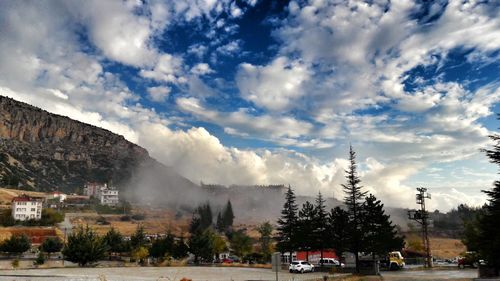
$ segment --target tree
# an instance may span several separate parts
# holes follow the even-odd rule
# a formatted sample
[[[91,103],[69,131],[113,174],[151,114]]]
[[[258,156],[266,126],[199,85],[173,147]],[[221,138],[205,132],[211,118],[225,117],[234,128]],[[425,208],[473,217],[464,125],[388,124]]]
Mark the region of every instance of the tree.
[[[384,256],[389,252],[395,250],[401,250],[404,245],[404,239],[397,234],[396,226],[393,225],[389,215],[385,214],[381,201],[376,199],[374,195],[370,194],[366,199],[363,206],[364,216],[364,222],[362,227],[364,235],[364,247],[362,251],[372,253],[373,260],[377,257]]]
[[[0,251],[8,253],[9,255],[12,254],[20,255],[25,252],[29,250],[31,247],[31,241],[28,236],[24,235],[26,234],[22,234],[20,235],[13,235],[8,239],[3,241],[0,245]]]
[[[175,242],[173,252],[172,254],[173,258],[178,259],[184,258],[188,256],[188,254],[189,248],[184,239],[184,237],[181,237],[180,239]]]
[[[104,241],[108,247],[109,251],[112,253],[120,253],[126,251],[126,245],[125,247],[124,239],[120,232],[115,230],[112,226],[111,228],[106,234],[103,238]]]
[[[478,247],[481,257],[487,261],[488,265],[494,269],[497,276],[499,275],[500,271],[500,227],[497,225],[500,220],[500,179],[494,182],[493,190],[483,191],[489,198],[487,203],[484,208],[484,212],[479,221],[479,240]],[[488,149],[484,150],[492,163],[500,165],[500,134],[496,134],[489,137],[495,142],[495,143],[492,149]]]
[[[76,231],[72,233],[68,236],[67,243],[62,252],[65,259],[78,264],[80,266],[91,265],[104,258],[105,258],[108,249],[106,244],[102,238],[97,235],[88,225],[84,229],[81,225]]]
[[[133,250],[146,245],[147,243],[147,239],[144,231],[144,227],[142,225],[138,225],[135,232],[130,238],[130,243],[132,250]]]
[[[165,237],[161,237],[154,240],[152,243],[150,250],[150,255],[154,258],[162,260],[164,257],[171,256],[173,255],[175,238],[171,233],[168,233]]]
[[[221,253],[228,250],[227,243],[226,245],[226,240],[221,236],[217,234],[214,233],[213,239],[213,250],[217,260],[218,258],[220,253]]]
[[[64,214],[55,210],[51,208],[43,208],[41,216],[40,225],[55,225],[58,223],[62,222],[64,219]]]
[[[321,264],[323,261],[323,254],[325,247],[325,245],[329,238],[328,236],[327,217],[327,213],[325,203],[325,201],[322,196],[321,192],[318,192],[318,195],[315,200],[315,205],[314,218],[313,222],[314,228],[313,233],[312,231],[313,248],[320,251]]]
[[[330,211],[328,218],[328,232],[330,237],[329,242],[330,240],[329,246],[333,248],[336,252],[339,257],[341,257],[343,252],[347,249],[348,243],[349,232],[348,231],[349,223],[349,219],[348,212],[339,207],[336,207]]]
[[[225,230],[225,227],[224,222],[222,216],[220,212],[219,211],[217,216],[216,223],[216,227],[217,231],[221,232],[222,234]]]
[[[252,251],[252,240],[243,230],[239,230],[233,232],[230,240],[231,248],[235,254],[237,256],[241,258],[248,254]]]
[[[273,228],[270,222],[266,221],[257,227],[257,231],[259,232],[260,236],[259,240],[260,244],[261,251],[262,257],[265,262],[269,262],[271,260],[272,252],[272,234]]]
[[[189,250],[194,256],[194,262],[199,264],[200,259],[206,261],[212,261],[214,253],[213,240],[213,232],[210,228],[203,231],[199,230],[192,234],[189,240]]]
[[[298,205],[297,207],[295,195],[290,185],[285,196],[286,200],[282,209],[280,217],[277,222],[278,225],[277,230],[278,232],[276,237],[278,250],[282,253],[287,252],[291,253],[295,249],[296,245],[296,235],[298,218],[297,215]]]
[[[315,244],[313,233],[315,232],[316,224],[315,226],[316,213],[316,209],[313,204],[308,201],[306,201],[299,212],[299,215],[297,229],[297,241],[296,246],[305,251],[306,251],[306,260],[308,260],[308,252],[312,250],[316,243]]]
[[[363,235],[362,230],[363,218],[362,205],[366,192],[362,191],[361,181],[357,173],[356,154],[350,145],[349,158],[349,168],[345,171],[347,180],[346,184],[342,184],[345,194],[344,202],[347,207],[349,218],[349,237],[351,238],[349,242],[349,250],[355,254],[356,272],[359,272],[359,253],[362,247],[362,241]]]
[[[233,225],[234,220],[234,216],[231,202],[228,200],[222,216],[223,225],[224,225],[226,231],[229,230],[231,230]]]
[[[131,258],[137,261],[141,264],[144,264],[145,260],[149,255],[149,253],[148,249],[144,246],[140,246],[134,249],[133,250],[131,254]]]
[[[205,203],[207,204],[202,205],[197,208],[193,214],[192,220],[190,226],[190,233],[193,233],[199,231],[203,232],[205,230],[212,226],[213,221],[211,208],[209,203]]]
[[[49,259],[51,253],[60,252],[62,249],[64,245],[62,240],[58,237],[49,237],[42,242],[41,249],[42,251],[47,253]]]

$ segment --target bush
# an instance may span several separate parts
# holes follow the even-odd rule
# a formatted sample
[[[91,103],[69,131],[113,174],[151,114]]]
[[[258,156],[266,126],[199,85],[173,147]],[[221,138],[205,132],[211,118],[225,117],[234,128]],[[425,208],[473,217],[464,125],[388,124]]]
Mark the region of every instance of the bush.
[[[15,259],[11,262],[11,264],[13,268],[18,268],[19,266],[19,259],[17,258]]]
[[[100,225],[109,225],[110,223],[102,216],[101,216],[97,219],[96,223]]]
[[[106,256],[108,248],[104,240],[95,233],[92,229],[87,226],[86,228],[81,227],[75,231],[75,232],[68,236],[68,241],[65,247],[62,252],[66,260],[76,263],[80,266],[91,265],[102,259]]]
[[[130,217],[134,220],[143,220],[145,219],[145,215],[143,214],[135,214]]]
[[[34,262],[35,265],[41,265],[45,263],[45,254],[44,256],[43,252],[39,252],[39,253],[35,261]]]
[[[4,209],[6,210],[2,210],[0,214],[0,225],[6,227],[15,225],[16,223],[15,219],[12,217],[10,209]]]
[[[40,248],[42,252],[47,252],[50,258],[50,254],[53,253],[61,251],[64,245],[60,238],[58,237],[50,237],[46,239],[45,239]]]
[[[123,215],[125,216],[121,216],[120,219],[122,221],[130,221],[131,219],[131,217],[127,215]]]
[[[0,245],[0,251],[5,252],[11,254],[17,254],[19,255],[27,251],[31,248],[31,240],[24,234],[20,235],[13,235],[8,239],[3,241]]]

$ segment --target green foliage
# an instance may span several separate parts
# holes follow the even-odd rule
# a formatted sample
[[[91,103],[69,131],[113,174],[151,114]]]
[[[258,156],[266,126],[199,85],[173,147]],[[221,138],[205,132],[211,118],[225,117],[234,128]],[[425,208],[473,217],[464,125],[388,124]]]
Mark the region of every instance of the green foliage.
[[[143,246],[141,246],[139,247],[134,249],[131,254],[131,258],[137,261],[139,261],[140,264],[144,264],[145,259],[149,256],[149,252],[147,248]]]
[[[108,248],[111,253],[121,253],[127,251],[127,246],[120,232],[115,230],[112,226],[111,228],[106,234],[103,238],[104,243],[106,244]]]
[[[222,220],[226,231],[229,230],[231,230],[233,225],[234,220],[234,216],[231,202],[228,199],[226,206],[222,215]]]
[[[150,255],[155,258],[160,259],[161,259],[167,256],[173,256],[174,249],[175,245],[175,237],[170,233],[168,233],[165,237],[161,237],[154,240],[153,241],[150,250]]]
[[[0,225],[5,227],[12,226],[16,224],[16,220],[13,218],[11,213],[11,209],[0,210]]]
[[[97,199],[93,199],[95,204],[93,204],[95,211],[99,214],[129,214],[131,210],[131,206],[129,202],[124,201],[115,206],[103,205],[102,205],[97,201],[95,201]]]
[[[188,256],[188,254],[189,248],[184,239],[184,237],[181,237],[180,239],[175,242],[173,252],[172,254],[173,258],[178,259],[184,258]]]
[[[97,224],[100,225],[110,225],[110,222],[107,221],[105,217],[101,216],[100,215],[96,221]]]
[[[48,226],[56,225],[58,223],[62,222],[64,219],[64,214],[55,210],[51,208],[43,208],[42,213],[41,219],[40,221],[41,225]]]
[[[363,242],[364,246],[362,251],[372,253],[373,256],[385,256],[388,252],[402,249],[404,245],[404,239],[397,235],[396,227],[392,223],[390,220],[390,216],[385,214],[384,206],[379,199],[378,201],[374,195],[370,194],[366,199],[363,208],[364,215],[362,228],[364,233]]]
[[[327,242],[330,238],[329,235],[327,222],[328,216],[326,209],[325,202],[321,193],[322,192],[318,192],[318,195],[315,200],[315,205],[313,221],[313,230],[310,238],[312,241],[312,247],[321,251],[328,247]]]
[[[296,232],[297,236],[297,241],[296,245],[299,249],[304,251],[308,251],[312,250],[316,243],[315,243],[314,239],[311,239],[316,226],[315,223],[316,214],[316,210],[313,204],[308,201],[306,201],[302,206],[301,210],[299,212],[298,227]]]
[[[200,261],[211,262],[215,253],[214,251],[213,240],[214,234],[211,229],[207,229],[203,231],[199,230],[191,234],[189,241],[189,250],[194,256],[194,262],[199,263]]]
[[[269,262],[271,260],[272,252],[272,234],[273,228],[270,222],[266,221],[257,227],[257,231],[259,232],[260,236],[259,240],[260,244],[261,252],[260,251],[261,257],[259,258],[265,262]]]
[[[48,254],[50,258],[50,254],[53,253],[61,251],[64,245],[62,240],[58,237],[50,237],[46,239],[45,239],[43,243],[41,245],[41,251],[49,253]]]
[[[65,259],[78,264],[80,266],[92,265],[105,257],[108,249],[106,244],[102,238],[97,235],[92,229],[87,226],[85,228],[81,227],[74,232],[68,236],[68,241],[62,252]]]
[[[144,229],[145,228],[141,225],[138,225],[138,226],[135,232],[131,237],[130,240],[130,244],[132,249],[138,249],[136,248],[142,247],[146,245],[148,241],[145,234]]]
[[[216,256],[221,253],[228,250],[228,248],[226,244],[226,240],[221,236],[217,234],[214,233],[212,240],[213,245],[214,253]]]
[[[211,208],[209,203],[205,203],[207,204],[202,205],[197,208],[193,214],[193,217],[190,226],[190,233],[198,232],[198,231],[202,232],[212,226],[213,219],[212,214]]]
[[[140,221],[145,219],[147,217],[143,214],[133,214],[131,217],[131,219]]]
[[[278,220],[278,225],[277,229],[278,231],[276,239],[277,241],[277,247],[280,252],[290,252],[294,250],[296,246],[297,225],[298,221],[297,213],[298,207],[296,203],[296,198],[294,193],[290,185],[286,193],[286,200],[282,209],[280,218]]]
[[[239,257],[243,257],[250,253],[252,250],[252,240],[243,230],[239,230],[233,232],[230,240],[231,248],[235,255]]]
[[[40,251],[38,255],[37,256],[37,257],[34,262],[35,265],[40,265],[44,264],[46,259],[44,253]]]
[[[500,275],[500,227],[497,225],[500,220],[500,179],[494,182],[493,190],[483,191],[488,197],[488,202],[484,208],[484,212],[479,220],[478,227],[478,247],[481,257],[487,261],[488,265],[495,269],[496,275]],[[492,150],[485,150],[485,151],[491,162],[500,166],[500,134],[489,136],[495,143]]]
[[[31,248],[31,241],[28,236],[24,235],[26,234],[23,234],[19,235],[13,235],[8,239],[3,241],[0,245],[0,251],[5,252],[9,254],[15,254],[19,255],[27,251]]]
[[[329,242],[329,246],[336,250],[337,255],[341,256],[342,253],[347,250],[349,233],[349,219],[348,212],[337,206],[330,211],[328,218],[328,232],[330,237]]]
[[[19,260],[17,257],[16,259],[12,260],[11,264],[14,269],[18,268],[19,266],[20,261]]]

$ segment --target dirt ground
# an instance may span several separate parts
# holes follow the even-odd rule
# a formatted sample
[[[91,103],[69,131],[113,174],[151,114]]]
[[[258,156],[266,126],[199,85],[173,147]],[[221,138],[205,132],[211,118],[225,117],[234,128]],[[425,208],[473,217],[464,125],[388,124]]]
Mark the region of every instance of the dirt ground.
[[[450,259],[454,258],[458,256],[462,253],[466,251],[466,247],[459,239],[443,238],[431,238],[430,243],[433,256],[445,259]]]

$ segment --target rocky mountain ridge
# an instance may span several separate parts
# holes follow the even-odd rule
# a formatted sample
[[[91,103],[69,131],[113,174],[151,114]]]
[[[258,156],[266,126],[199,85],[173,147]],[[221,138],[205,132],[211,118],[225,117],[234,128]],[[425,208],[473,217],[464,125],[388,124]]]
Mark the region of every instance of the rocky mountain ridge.
[[[27,104],[0,95],[0,185],[39,191],[59,190],[70,192],[75,191],[88,181],[107,182],[111,181],[117,185],[124,185],[141,167],[156,166],[168,169],[149,156],[147,150],[126,140],[124,137],[103,129],[48,112]]]

